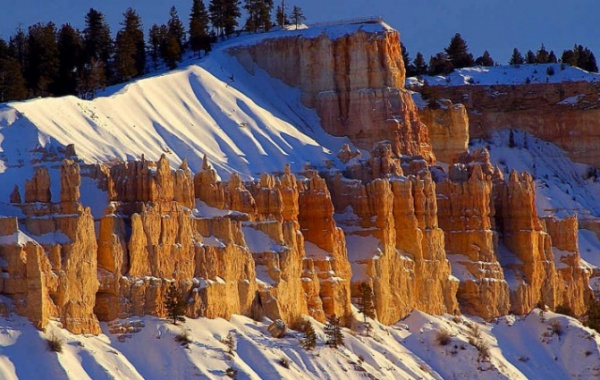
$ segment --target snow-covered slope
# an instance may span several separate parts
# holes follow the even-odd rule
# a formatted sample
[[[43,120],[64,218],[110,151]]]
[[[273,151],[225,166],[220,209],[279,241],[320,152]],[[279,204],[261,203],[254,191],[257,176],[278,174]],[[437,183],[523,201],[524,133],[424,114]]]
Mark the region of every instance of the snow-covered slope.
[[[234,44],[250,43],[266,36],[273,37],[281,34],[318,33],[314,31],[284,31],[277,33],[249,36],[225,43],[207,57],[183,69],[109,89],[92,102],[73,97],[42,99],[11,103],[0,108],[0,168],[26,165],[35,158],[32,152],[35,148],[51,151],[74,143],[78,156],[87,163],[138,158],[144,153],[147,159],[157,160],[164,152],[173,165],[178,165],[185,158],[194,172],[200,169],[203,155],[207,156],[221,176],[236,171],[248,179],[260,172],[282,170],[285,163],[290,163],[293,170],[299,170],[308,162],[319,167],[327,159],[336,161],[335,154],[347,139],[335,139],[323,134],[316,113],[300,105],[300,92],[270,78],[259,69],[253,77],[223,51]],[[350,28],[333,28],[337,34],[355,32],[356,26]]]
[[[536,310],[525,318],[505,317],[491,324],[463,317],[440,316],[434,317],[415,311],[405,320],[393,326],[383,326],[371,321],[372,331],[367,335],[361,322],[356,322],[356,332],[343,328],[345,346],[338,349],[326,347],[323,325],[313,321],[317,336],[317,347],[309,352],[301,347],[302,333],[289,330],[283,339],[272,338],[267,331],[267,324],[236,315],[230,321],[201,319],[189,320],[176,326],[153,317],[116,321],[102,326],[104,333],[99,336],[75,336],[55,325],[50,325],[44,333],[34,329],[27,320],[16,316],[0,319],[0,378],[7,379],[59,378],[64,379],[217,379],[227,378],[227,371],[237,371],[237,379],[453,379],[564,379],[568,378],[591,379],[600,377],[600,338],[574,319],[547,312],[542,315]],[[53,335],[62,342],[63,353],[49,351],[46,339]],[[175,337],[186,331],[190,341],[187,348],[175,341]],[[225,340],[231,333],[234,343],[233,354],[229,354]]]
[[[596,73],[591,73],[581,69],[567,65],[555,64],[528,64],[526,65],[512,65],[488,67],[478,66],[458,69],[447,75],[429,76],[423,76],[420,80],[415,77],[407,78],[407,86],[418,85],[426,80],[430,85],[450,86],[465,85],[515,85],[529,83],[559,83],[567,81],[575,81],[600,82],[600,74]]]

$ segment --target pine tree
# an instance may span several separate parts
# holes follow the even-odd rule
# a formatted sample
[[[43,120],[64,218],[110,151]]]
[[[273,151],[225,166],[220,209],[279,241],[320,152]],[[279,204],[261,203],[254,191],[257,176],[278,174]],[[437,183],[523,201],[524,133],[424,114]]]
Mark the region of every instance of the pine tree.
[[[182,319],[184,314],[187,303],[182,294],[178,290],[174,283],[171,283],[165,295],[164,305],[167,312],[167,317],[171,320],[173,324],[177,324],[178,321]]]
[[[11,56],[5,56],[0,59],[0,102],[6,102],[12,100],[21,100],[27,98],[27,90],[19,61]]]
[[[164,37],[161,33],[161,27],[155,23],[150,29],[148,35],[149,35],[148,40],[148,48],[152,65],[154,70],[158,70],[159,61],[161,57],[161,44],[164,38]]]
[[[418,52],[413,63],[413,65],[415,69],[415,75],[419,76],[420,75],[424,75],[426,74],[428,70],[428,66],[422,54],[423,53]]]
[[[576,66],[577,64],[577,57],[574,51],[572,50],[564,50],[562,54],[561,59],[561,63],[566,64],[572,66]]]
[[[401,52],[406,72],[406,76],[409,77],[416,76],[416,70],[414,66],[411,62],[411,60],[407,49],[403,43],[401,43]]]
[[[525,61],[522,55],[517,48],[513,48],[513,53],[509,62],[510,65],[520,65],[525,63]]]
[[[303,22],[306,18],[303,13],[302,9],[298,6],[294,6],[292,10],[291,19],[297,30],[299,25]]]
[[[103,61],[99,59],[92,57],[89,61],[85,63],[79,73],[77,80],[77,92],[82,99],[91,99],[95,98],[97,90],[106,86],[107,81],[106,74],[106,69]]]
[[[328,347],[333,348],[337,348],[344,345],[344,338],[341,331],[340,320],[335,314],[328,318],[327,322],[324,328],[324,332],[327,338],[325,343]]]
[[[373,290],[366,282],[362,282],[359,288],[360,292],[360,297],[358,306],[359,312],[363,314],[365,324],[367,321],[367,317],[373,319],[376,317],[375,312],[375,307],[373,297]]]
[[[57,81],[59,69],[59,54],[57,40],[57,32],[54,24],[51,22],[47,24],[38,23],[29,27],[27,43],[28,49],[26,61],[25,76],[28,86],[33,92],[33,96],[45,96],[52,95],[55,89],[53,88]]]
[[[98,79],[103,78],[104,83],[99,83],[101,87],[106,85],[107,81],[112,82],[113,76],[112,68],[109,64],[113,49],[113,42],[111,36],[110,29],[106,21],[103,13],[91,8],[85,16],[85,27],[83,31],[84,43],[84,61],[90,70],[102,70],[103,72],[93,76]],[[92,59],[95,62],[92,64]]]
[[[28,47],[27,36],[23,29],[19,26],[15,34],[9,38],[9,42],[8,51],[10,56],[18,61],[23,73],[25,69],[28,51]]]
[[[239,0],[210,0],[209,7],[209,14],[211,22],[217,33],[221,37],[229,37],[235,30],[238,25],[237,19],[241,16],[240,9],[240,4]]]
[[[544,63],[548,63],[549,55],[543,43],[538,51],[537,50],[536,59],[537,63],[544,64]]]
[[[549,54],[547,62],[550,63],[557,63],[558,61],[556,56],[553,50],[551,50]]]
[[[278,6],[276,10],[276,17],[277,25],[280,27],[284,27],[289,22],[287,18],[286,6],[285,5],[285,0],[282,0],[281,5]]]
[[[475,64],[480,66],[489,67],[494,66],[495,62],[494,61],[491,57],[488,51],[486,51],[488,50],[484,51],[483,55],[479,57],[475,60]]]
[[[455,70],[453,64],[446,53],[440,52],[430,58],[429,65],[428,74],[433,76],[434,75],[446,75]]]
[[[301,342],[303,349],[307,350],[311,350],[316,347],[317,339],[316,333],[314,328],[309,320],[306,320],[302,325],[302,332],[304,336]]]
[[[528,50],[527,54],[526,52],[526,57],[525,59],[527,64],[534,64],[538,63],[537,60],[537,56],[530,50]]]
[[[454,68],[460,68],[473,66],[474,62],[473,57],[468,51],[468,48],[466,43],[459,33],[456,33],[451,40],[449,46],[445,50],[446,53]]]
[[[179,51],[178,55],[175,57],[177,62],[181,61],[181,57],[184,50],[186,41],[185,30],[183,24],[179,18],[176,8],[173,6],[170,10],[170,17],[167,23],[168,33],[168,38],[173,41],[170,42],[178,45],[177,49],[173,49],[173,51]]]
[[[189,33],[189,40],[190,48],[195,52],[203,51],[206,55],[211,49],[211,40],[209,32],[209,23],[210,21],[208,13],[202,0],[193,0],[192,9],[190,14]]]
[[[141,75],[145,72],[146,60],[144,33],[142,27],[141,19],[135,10],[128,8],[124,14],[124,20],[121,24],[122,28],[117,34],[116,40],[115,65],[117,77],[120,81],[126,81],[134,77]]]
[[[83,65],[83,43],[81,35],[78,31],[69,24],[64,24],[60,29],[58,33],[59,69],[56,91],[56,95],[60,96],[70,94],[75,94],[77,89],[77,76]]]

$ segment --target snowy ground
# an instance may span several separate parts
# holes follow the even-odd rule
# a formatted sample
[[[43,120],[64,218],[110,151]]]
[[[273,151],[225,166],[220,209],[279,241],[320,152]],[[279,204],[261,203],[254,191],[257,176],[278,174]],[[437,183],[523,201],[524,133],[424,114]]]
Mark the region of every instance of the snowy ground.
[[[302,333],[290,330],[283,339],[272,338],[267,331],[268,321],[259,322],[237,315],[229,321],[221,319],[205,319],[189,320],[176,326],[154,317],[116,321],[110,324],[102,323],[103,333],[99,336],[75,336],[52,323],[44,332],[36,330],[27,320],[14,315],[0,319],[0,379],[64,378],[71,379],[223,379],[229,368],[237,371],[237,379],[279,379],[283,378],[306,379],[454,379],[564,379],[568,378],[591,379],[600,377],[600,339],[575,319],[547,312],[541,317],[537,309],[525,318],[504,317],[491,324],[465,317],[433,316],[414,311],[408,318],[393,326],[384,326],[371,321],[372,330],[367,337],[361,315],[357,314],[354,329],[343,329],[345,346],[337,349],[326,347],[323,325],[313,321],[317,336],[317,347],[310,352],[301,348]],[[53,334],[62,342],[62,353],[49,351],[46,340]],[[138,332],[114,334],[109,331],[118,323]],[[175,341],[175,336],[187,331],[190,341],[187,348]],[[235,343],[232,355],[224,341],[230,333]],[[441,338],[447,334],[447,343]]]
[[[567,81],[577,81],[600,82],[600,74],[596,73],[591,73],[581,69],[567,65],[555,64],[525,64],[523,65],[511,65],[488,67],[478,66],[458,69],[447,75],[429,76],[423,76],[419,79],[415,77],[407,78],[406,84],[409,86],[419,85],[426,81],[431,85],[447,86],[468,85],[513,85],[529,83],[559,83]]]

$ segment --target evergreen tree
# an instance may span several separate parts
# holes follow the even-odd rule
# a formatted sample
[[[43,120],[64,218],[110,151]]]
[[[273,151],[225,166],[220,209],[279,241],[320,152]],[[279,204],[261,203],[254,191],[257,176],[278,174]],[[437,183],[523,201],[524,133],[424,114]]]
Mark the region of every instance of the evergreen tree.
[[[79,73],[77,80],[77,92],[82,99],[91,99],[95,98],[97,90],[105,87],[107,82],[105,65],[103,61],[93,56],[89,61],[85,63]]]
[[[517,48],[513,48],[513,53],[510,59],[509,64],[512,65],[520,65],[525,63],[525,61],[522,55]]]
[[[19,61],[15,58],[14,58],[7,55],[3,57],[0,57],[0,102],[5,102],[13,100],[21,100],[27,98],[27,89]]]
[[[446,75],[450,73],[454,70],[454,66],[446,53],[440,52],[430,58],[429,65],[428,74],[433,76],[434,75]]]
[[[577,57],[573,50],[564,50],[562,54],[561,59],[561,63],[566,64],[572,66],[576,66],[577,64]]]
[[[39,23],[29,27],[28,34],[28,48],[26,60],[27,64],[25,68],[25,79],[34,96],[45,96],[52,95],[54,91],[53,87],[57,81],[59,70],[59,54],[57,40],[57,32],[54,24],[51,22],[46,25]]]
[[[292,10],[291,18],[293,23],[296,27],[297,31],[298,27],[306,18],[303,13],[302,9],[298,6],[294,6]]]
[[[179,62],[182,55],[181,46],[178,41],[176,37],[170,34],[167,25],[160,25],[159,36],[161,37],[160,44],[160,51],[161,57],[169,69],[175,69],[177,66],[177,62]]]
[[[86,27],[83,31],[84,43],[84,60],[88,70],[100,70],[103,72],[93,73],[91,76],[97,84],[101,87],[105,86],[107,81],[112,81],[113,76],[111,68],[109,64],[113,49],[113,42],[111,36],[110,29],[106,21],[103,13],[91,8],[85,16],[85,23]],[[104,83],[98,83],[95,79],[104,81]],[[92,92],[95,92],[95,88]]]
[[[277,24],[279,27],[283,27],[287,24],[289,23],[287,16],[286,8],[285,4],[285,0],[282,0],[281,5],[278,5],[277,9],[276,10],[276,18]]]
[[[210,21],[208,13],[202,0],[193,0],[192,8],[190,16],[189,31],[189,40],[190,48],[195,52],[203,51],[206,55],[211,49],[211,40],[209,32],[209,23]]]
[[[303,349],[307,350],[311,350],[316,347],[317,339],[316,333],[312,324],[308,319],[302,325],[302,332],[304,336],[301,342]]]
[[[182,319],[184,314],[187,303],[182,294],[178,290],[174,283],[171,283],[165,295],[164,305],[167,313],[168,318],[172,321],[173,324],[177,324],[178,321]]]
[[[445,50],[448,57],[454,68],[460,68],[473,66],[474,62],[472,54],[468,53],[468,48],[466,43],[459,33],[456,33],[451,40],[449,46]]]
[[[174,5],[170,10],[170,17],[167,23],[168,31],[168,35],[172,38],[174,38],[175,42],[179,45],[179,49],[182,53],[184,49],[186,41],[186,34],[185,29],[183,24],[179,18],[178,13]],[[180,61],[181,59],[181,54],[177,60]]]
[[[26,61],[28,52],[28,48],[27,35],[20,26],[14,35],[10,37],[9,42],[8,52],[11,57],[17,60],[22,70],[24,71],[26,66]]]
[[[82,69],[83,61],[83,43],[80,32],[67,23],[62,25],[58,33],[59,68],[58,79],[56,85],[56,95],[60,96],[70,94],[75,94],[77,87],[77,79],[78,71]]]
[[[591,51],[590,53],[586,67],[584,69],[587,71],[592,72],[596,72],[600,71],[598,69],[597,62],[593,53]]]
[[[483,55],[479,57],[475,60],[475,64],[481,66],[489,67],[494,66],[495,62],[494,61],[491,57],[488,51],[486,51],[488,50],[484,51]]]
[[[161,27],[155,24],[149,29],[149,38],[148,40],[150,57],[154,70],[158,70],[159,61],[161,57],[161,45],[164,37],[161,33]]]
[[[557,63],[558,61],[556,56],[553,50],[551,50],[549,54],[547,62],[550,63]]]
[[[240,4],[239,0],[210,0],[209,7],[209,14],[211,22],[217,33],[221,37],[229,37],[235,30],[238,25],[237,19],[241,16],[240,9]]]
[[[537,60],[537,56],[530,50],[528,50],[527,54],[526,52],[526,57],[525,59],[527,64],[534,64],[538,63]]]
[[[337,349],[340,345],[343,346],[344,344],[344,338],[341,331],[340,320],[335,314],[328,318],[327,322],[324,328],[324,332],[327,338],[325,343],[328,347]]]
[[[360,291],[360,297],[358,306],[359,312],[363,314],[365,324],[367,321],[367,317],[373,319],[376,317],[375,312],[375,307],[373,297],[373,290],[366,282],[362,282],[359,289]]]
[[[542,63],[540,64],[548,63],[549,58],[549,54],[546,49],[543,43],[538,51],[537,50],[536,59],[537,63]]]
[[[114,58],[117,77],[120,81],[126,81],[134,77],[141,75],[145,72],[146,58],[144,34],[140,17],[135,10],[129,7],[123,15],[125,20],[121,23],[122,29],[117,33],[115,58]]]
[[[415,75],[424,75],[426,74],[428,70],[428,66],[422,54],[423,53],[418,52],[413,63],[413,64],[415,71]]]

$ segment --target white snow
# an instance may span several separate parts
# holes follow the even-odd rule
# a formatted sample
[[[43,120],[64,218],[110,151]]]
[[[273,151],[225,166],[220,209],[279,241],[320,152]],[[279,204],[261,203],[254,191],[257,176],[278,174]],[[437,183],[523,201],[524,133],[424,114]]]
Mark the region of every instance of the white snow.
[[[407,78],[406,83],[408,87],[415,86],[421,86],[425,80],[431,85],[444,86],[473,85],[512,85],[530,83],[559,83],[567,81],[579,81],[596,82],[600,81],[600,74],[588,72],[579,68],[567,65],[555,64],[524,64],[515,66],[511,65],[488,67],[478,66],[458,69],[447,75],[413,77]],[[498,93],[498,97],[504,94]]]

